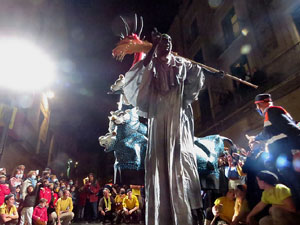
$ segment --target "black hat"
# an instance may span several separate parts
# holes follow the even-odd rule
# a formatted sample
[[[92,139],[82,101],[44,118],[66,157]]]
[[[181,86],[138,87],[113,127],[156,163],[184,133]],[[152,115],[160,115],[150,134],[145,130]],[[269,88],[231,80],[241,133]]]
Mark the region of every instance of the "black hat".
[[[14,194],[8,194],[7,196],[6,194],[4,201],[5,199],[5,202],[11,198],[12,197],[14,197]]]
[[[267,93],[263,93],[265,94],[260,94],[255,97],[255,104],[265,102],[272,102],[271,95]]]
[[[257,174],[257,176],[258,178],[268,184],[274,186],[279,182],[277,175],[269,171],[265,170],[261,171]]]
[[[129,194],[127,193],[132,192],[132,189],[130,188],[126,190],[126,194]]]

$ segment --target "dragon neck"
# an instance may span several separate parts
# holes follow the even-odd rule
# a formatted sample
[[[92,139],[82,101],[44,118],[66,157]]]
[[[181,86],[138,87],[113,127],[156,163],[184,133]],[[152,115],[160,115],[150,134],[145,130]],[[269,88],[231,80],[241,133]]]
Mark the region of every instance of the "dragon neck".
[[[143,59],[144,53],[143,52],[139,52],[134,54],[134,58],[133,63],[131,67],[132,67],[141,60]]]

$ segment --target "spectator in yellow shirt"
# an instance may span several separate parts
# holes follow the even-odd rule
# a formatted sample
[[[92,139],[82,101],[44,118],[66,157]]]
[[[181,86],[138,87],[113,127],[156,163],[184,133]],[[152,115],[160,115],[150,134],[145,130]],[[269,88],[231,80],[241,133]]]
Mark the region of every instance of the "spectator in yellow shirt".
[[[116,222],[118,225],[121,222],[123,209],[123,200],[126,196],[126,193],[124,188],[120,188],[119,194],[115,197],[115,201],[117,217]]]
[[[295,225],[299,224],[300,216],[299,212],[296,212],[296,209],[292,199],[290,188],[282,184],[278,184],[278,177],[273,173],[269,171],[264,170],[259,172],[256,176],[259,188],[264,190],[262,194],[261,200],[252,210],[247,217],[247,223],[251,224],[254,216],[264,209],[269,203],[273,206],[269,209],[270,215],[266,216],[259,220],[259,225],[271,225],[275,224],[286,225]]]
[[[19,216],[16,208],[14,204],[15,201],[14,196],[13,194],[10,194],[5,197],[4,204],[1,205],[0,210],[0,214],[1,224],[10,225],[14,225],[18,223],[18,220]]]
[[[237,185],[236,189],[235,190],[235,197],[236,197],[234,209],[234,214],[232,219],[232,223],[229,225],[237,225],[242,223],[245,224],[247,215],[250,211],[249,206],[248,208],[248,203],[246,199],[247,187],[246,185]]]
[[[205,224],[230,224],[232,220],[234,213],[235,198],[235,194],[233,189],[229,189],[225,196],[218,198],[215,200],[213,208],[207,209]]]
[[[127,190],[127,195],[123,200],[123,213],[125,220],[126,223],[132,222],[133,223],[138,223],[140,220],[141,215],[141,211],[139,209],[139,202],[136,196],[132,194],[132,190],[130,189]]]
[[[48,220],[53,221],[54,225],[56,225],[56,220],[57,218],[58,225],[67,225],[70,223],[74,216],[74,213],[72,212],[73,208],[73,204],[72,199],[70,196],[70,192],[68,190],[64,190],[63,193],[63,197],[58,199],[56,206],[56,210],[50,214],[50,219]],[[62,219],[62,223],[61,221]]]

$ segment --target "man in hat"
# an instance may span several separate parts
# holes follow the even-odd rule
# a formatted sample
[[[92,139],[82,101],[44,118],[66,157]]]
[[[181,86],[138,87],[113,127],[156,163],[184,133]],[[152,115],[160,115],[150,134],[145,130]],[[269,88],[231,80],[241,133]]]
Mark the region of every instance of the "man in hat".
[[[265,170],[264,171],[260,171],[257,175],[256,179],[260,189],[264,190],[261,197],[261,201],[254,207],[247,217],[247,223],[252,224],[251,222],[253,217],[265,208],[269,204],[273,206],[269,209],[270,215],[263,217],[259,222],[260,225],[271,225],[275,224],[286,225],[294,225],[299,224],[300,214],[296,212],[296,209],[294,205],[291,197],[292,195],[290,189],[286,186],[282,184],[279,184],[278,177],[273,173],[269,171]]]
[[[266,145],[269,152],[268,164],[271,170],[278,173],[282,176],[282,180],[291,188],[294,200],[298,209],[300,209],[300,174],[296,172],[293,163],[293,150],[300,150],[300,129],[287,111],[283,107],[274,105],[270,94],[258,94],[255,98],[256,109],[260,115],[264,117],[264,127],[261,133],[256,136],[249,137],[249,145],[255,141],[266,141]]]

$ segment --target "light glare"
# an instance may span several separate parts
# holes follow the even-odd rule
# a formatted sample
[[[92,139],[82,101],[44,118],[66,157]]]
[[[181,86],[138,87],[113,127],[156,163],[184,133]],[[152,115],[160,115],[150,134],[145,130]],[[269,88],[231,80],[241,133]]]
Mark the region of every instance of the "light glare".
[[[250,44],[246,44],[241,47],[241,52],[240,50],[241,54],[246,55],[250,53],[252,49],[251,45]]]
[[[40,90],[51,84],[54,80],[55,69],[53,64],[48,57],[32,44],[28,42],[15,39],[0,39],[0,60],[1,64],[0,71],[0,85],[4,87],[18,91],[31,91]]]
[[[52,91],[48,91],[46,94],[49,99],[53,99],[55,96],[54,92]]]

